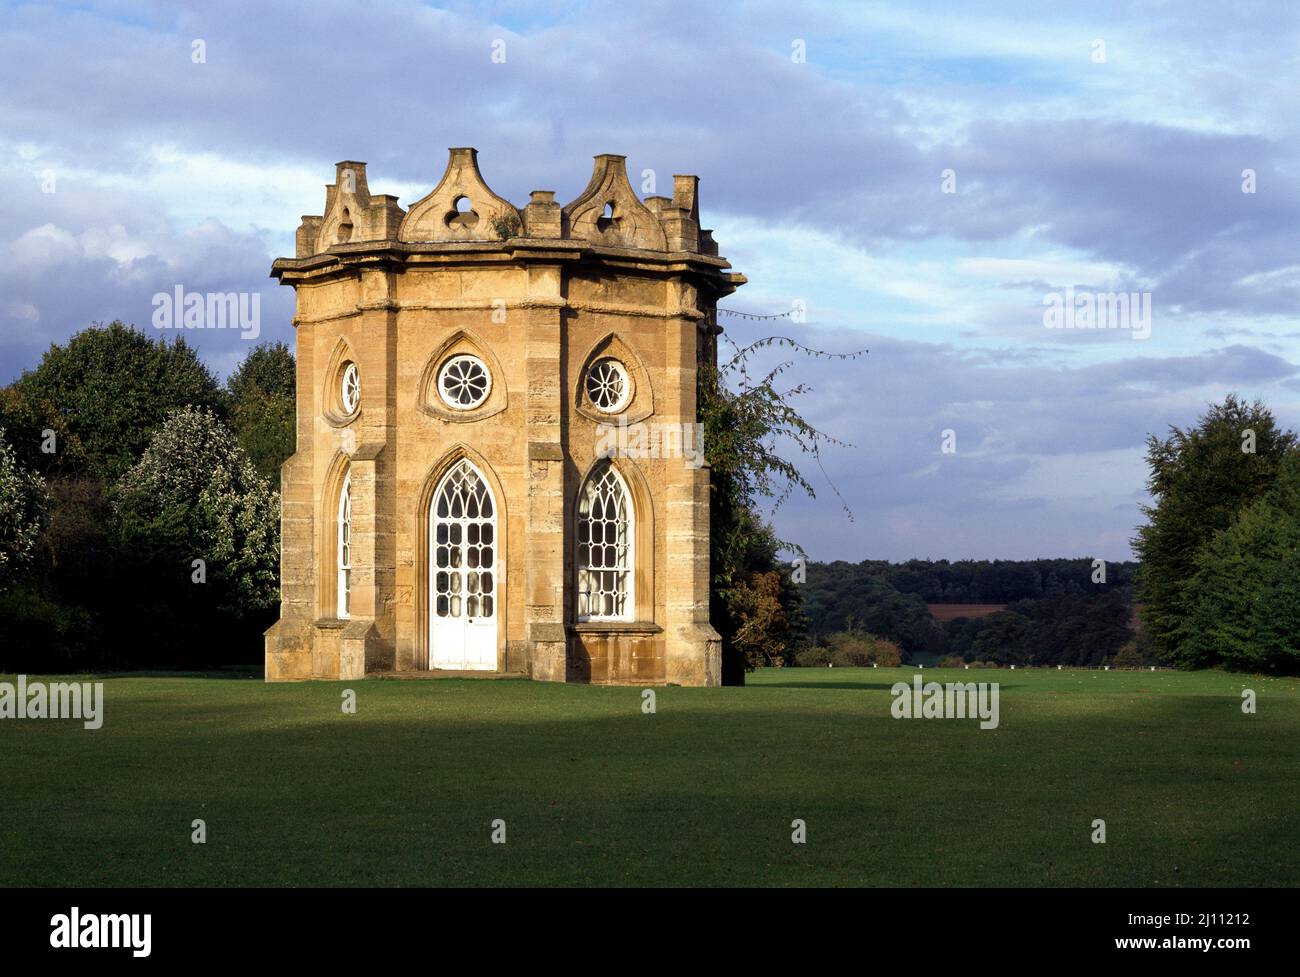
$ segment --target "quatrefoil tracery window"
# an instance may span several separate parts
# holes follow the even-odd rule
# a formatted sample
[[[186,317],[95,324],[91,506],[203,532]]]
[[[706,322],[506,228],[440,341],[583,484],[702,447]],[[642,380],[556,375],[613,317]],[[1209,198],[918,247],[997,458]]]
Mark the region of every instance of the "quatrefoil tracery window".
[[[439,371],[437,385],[439,394],[444,403],[456,410],[469,410],[482,404],[487,398],[491,389],[491,376],[484,362],[476,356],[466,354],[453,357],[446,362]]]
[[[629,398],[631,390],[631,384],[626,370],[622,363],[612,358],[605,358],[596,361],[589,369],[585,385],[587,397],[596,408],[607,413],[615,413],[623,409]]]
[[[340,383],[340,399],[344,415],[350,415],[355,412],[359,404],[359,390],[360,386],[358,366],[353,362],[347,362],[342,371]]]

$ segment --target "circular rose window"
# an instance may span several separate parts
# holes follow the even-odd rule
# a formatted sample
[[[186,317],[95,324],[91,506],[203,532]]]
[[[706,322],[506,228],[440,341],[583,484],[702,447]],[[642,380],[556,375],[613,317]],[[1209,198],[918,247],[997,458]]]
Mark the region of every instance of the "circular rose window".
[[[611,358],[597,360],[590,369],[586,381],[586,393],[592,404],[602,411],[609,413],[617,412],[625,406],[630,394],[630,382],[625,368],[621,362]]]
[[[350,415],[355,412],[359,404],[359,371],[357,365],[352,362],[347,362],[344,367],[341,378],[341,388],[340,392],[342,408],[345,415]]]
[[[473,355],[460,355],[450,358],[440,369],[437,383],[438,391],[444,403],[455,409],[466,410],[479,406],[486,400],[491,389],[491,377],[483,361]]]

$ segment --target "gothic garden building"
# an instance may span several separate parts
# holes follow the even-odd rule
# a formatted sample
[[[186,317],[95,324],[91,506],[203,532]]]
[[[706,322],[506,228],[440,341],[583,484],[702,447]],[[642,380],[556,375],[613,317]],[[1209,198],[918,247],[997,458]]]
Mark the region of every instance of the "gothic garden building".
[[[297,449],[282,470],[282,617],[266,634],[266,679],[354,679],[381,672],[478,671],[526,674],[538,680],[714,686],[720,681],[720,644],[709,620],[709,473],[698,456],[696,374],[716,354],[716,302],[743,283],[699,224],[696,176],[674,176],[673,195],[639,199],[628,183],[623,156],[599,155],[588,188],[562,208],[551,191],[535,191],[522,211],[492,192],[481,177],[474,149],[453,149],[442,182],[405,212],[392,196],[370,194],[363,162],[340,162],[321,217],[305,217],[297,233],[295,257],[276,260],[271,274],[296,289]]]

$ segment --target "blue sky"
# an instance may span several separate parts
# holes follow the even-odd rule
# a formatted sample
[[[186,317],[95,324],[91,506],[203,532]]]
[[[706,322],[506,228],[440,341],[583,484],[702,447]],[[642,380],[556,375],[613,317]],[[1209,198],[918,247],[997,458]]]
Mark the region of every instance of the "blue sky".
[[[1127,556],[1144,488],[1145,435],[1187,423],[1229,391],[1264,399],[1288,426],[1300,427],[1300,180],[1295,99],[1300,86],[1300,6],[1278,3],[498,4],[198,3],[6,4],[0,27],[0,166],[12,191],[0,235],[0,383],[36,363],[43,349],[95,320],[149,321],[153,294],[171,289],[261,291],[264,339],[291,339],[292,294],[266,278],[271,259],[290,252],[300,215],[319,213],[335,160],[367,160],[371,190],[418,200],[441,176],[448,146],[476,145],[488,183],[519,205],[538,187],[569,201],[585,187],[595,153],[626,153],[634,184],[650,169],[663,193],[675,172],[700,174],[703,219],[748,284],[727,305],[768,314],[806,303],[807,322],[780,326],[814,347],[872,350],[853,363],[796,363],[788,375],[813,387],[802,401],[811,420],[854,446],[827,452],[824,467],[854,513],[851,523],[816,470],[817,500],[793,499],[773,516],[778,530],[817,558]],[[1080,291],[1150,293],[1150,338],[1125,330],[1047,330],[1043,301],[1071,286]],[[222,376],[248,351],[236,333],[193,334],[205,359]],[[724,319],[737,343],[764,334],[764,325]],[[955,431],[956,453],[941,452],[943,431]],[[207,46],[203,64],[190,58],[196,38]],[[1242,193],[1244,170],[1254,172],[1255,193]]]

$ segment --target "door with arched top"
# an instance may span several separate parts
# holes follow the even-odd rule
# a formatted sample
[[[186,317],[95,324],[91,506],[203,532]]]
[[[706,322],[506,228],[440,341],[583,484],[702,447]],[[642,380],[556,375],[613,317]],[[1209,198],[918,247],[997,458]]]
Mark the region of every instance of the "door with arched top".
[[[497,506],[485,477],[469,461],[460,460],[448,471],[432,495],[429,514],[430,590],[430,669],[491,670],[497,669],[498,573]]]

